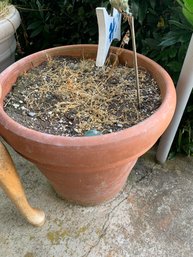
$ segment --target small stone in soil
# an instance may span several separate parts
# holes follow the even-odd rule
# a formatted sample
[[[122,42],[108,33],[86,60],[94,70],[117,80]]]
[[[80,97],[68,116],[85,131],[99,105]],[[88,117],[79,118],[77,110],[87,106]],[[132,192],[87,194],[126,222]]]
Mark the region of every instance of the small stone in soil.
[[[30,112],[29,111],[28,116],[32,117],[36,116],[36,113],[34,112]]]
[[[86,131],[84,134],[84,136],[95,136],[102,135],[102,133],[101,132],[96,130],[97,129],[93,129],[93,130]]]
[[[17,109],[20,105],[15,103],[13,103],[13,107]]]

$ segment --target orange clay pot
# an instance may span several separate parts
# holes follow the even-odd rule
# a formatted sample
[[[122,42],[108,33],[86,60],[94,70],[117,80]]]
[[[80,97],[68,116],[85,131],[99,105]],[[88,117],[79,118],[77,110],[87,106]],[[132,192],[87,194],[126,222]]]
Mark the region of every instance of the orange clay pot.
[[[168,73],[160,66],[150,59],[142,55],[138,54],[138,64],[150,72],[160,87],[162,98],[162,104],[153,115],[136,125],[130,128],[108,134],[89,137],[75,137],[55,136],[29,129],[17,123],[6,114],[3,109],[3,100],[10,90],[20,74],[38,65],[47,59],[47,56],[69,56],[89,58],[95,58],[97,51],[97,45],[72,45],[54,48],[38,52],[22,59],[13,64],[2,73],[0,75],[0,134],[14,149],[24,157],[34,163],[48,179],[59,195],[68,200],[85,205],[91,205],[98,204],[113,198],[118,194],[124,185],[131,170],[139,157],[152,147],[168,126],[174,113],[176,102],[176,95],[174,85]],[[131,51],[123,50],[119,58],[119,62],[123,64],[133,65],[133,55]],[[110,48],[114,53],[117,48]]]

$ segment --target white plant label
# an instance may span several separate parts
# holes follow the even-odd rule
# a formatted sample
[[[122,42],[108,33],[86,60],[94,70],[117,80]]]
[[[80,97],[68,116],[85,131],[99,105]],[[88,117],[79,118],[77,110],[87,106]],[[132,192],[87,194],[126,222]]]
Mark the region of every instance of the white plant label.
[[[109,15],[105,8],[99,7],[96,10],[98,24],[99,36],[98,48],[96,62],[96,66],[101,67],[104,65],[109,49],[111,44],[114,39],[120,40],[121,38],[121,15],[114,7],[113,10],[113,14]]]

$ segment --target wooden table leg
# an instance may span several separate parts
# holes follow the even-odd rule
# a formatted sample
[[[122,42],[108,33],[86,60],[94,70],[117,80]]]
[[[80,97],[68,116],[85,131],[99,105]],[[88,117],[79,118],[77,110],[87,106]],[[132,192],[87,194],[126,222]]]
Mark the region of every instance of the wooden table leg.
[[[36,226],[40,226],[44,224],[45,220],[45,213],[41,210],[34,208],[31,207],[26,198],[25,193],[18,174],[16,170],[13,162],[10,155],[4,145],[0,142],[0,185],[8,196],[19,210],[30,223]]]

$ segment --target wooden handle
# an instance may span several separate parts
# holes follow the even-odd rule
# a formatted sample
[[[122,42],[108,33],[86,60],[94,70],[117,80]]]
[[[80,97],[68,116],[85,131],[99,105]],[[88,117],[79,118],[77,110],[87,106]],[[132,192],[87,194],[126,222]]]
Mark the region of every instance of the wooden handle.
[[[16,170],[13,162],[10,155],[4,145],[0,142],[0,185],[3,189],[7,195],[19,210],[30,223],[36,226],[40,226],[44,224],[45,220],[45,213],[41,210],[33,208],[30,206],[26,198],[25,193],[18,174]]]

